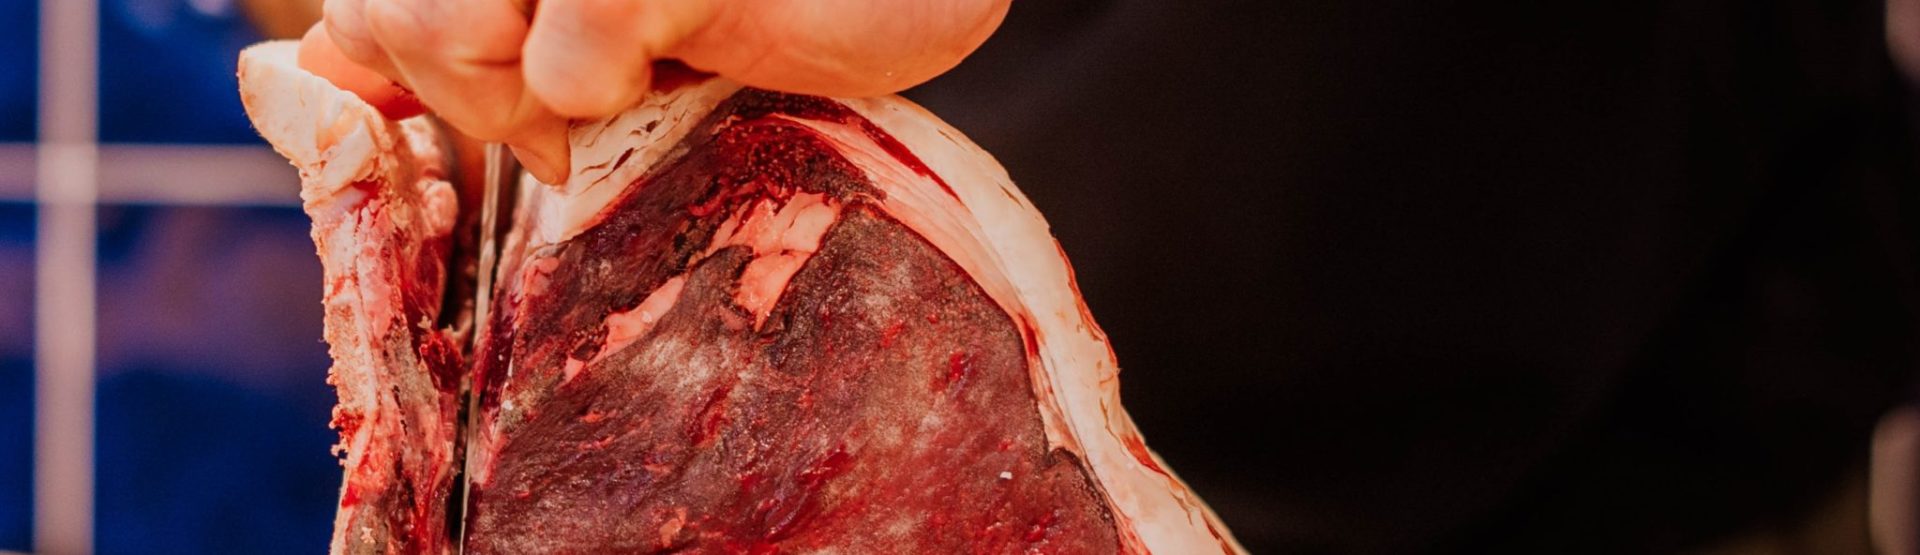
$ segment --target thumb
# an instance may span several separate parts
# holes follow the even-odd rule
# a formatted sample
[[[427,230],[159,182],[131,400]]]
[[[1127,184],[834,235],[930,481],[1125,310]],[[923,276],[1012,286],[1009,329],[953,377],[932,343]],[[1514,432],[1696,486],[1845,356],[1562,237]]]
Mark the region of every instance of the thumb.
[[[522,54],[527,87],[554,112],[567,117],[584,118],[605,116],[630,107],[648,92],[651,60],[706,25],[715,12],[712,0],[540,0]]]

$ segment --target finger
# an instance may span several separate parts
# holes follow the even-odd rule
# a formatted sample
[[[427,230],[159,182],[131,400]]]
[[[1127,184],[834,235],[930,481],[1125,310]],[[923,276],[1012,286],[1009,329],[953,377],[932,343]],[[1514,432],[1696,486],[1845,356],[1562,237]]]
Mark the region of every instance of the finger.
[[[390,0],[365,4],[366,25],[415,94],[446,121],[478,139],[493,141],[505,140],[548,114],[526,93],[519,69],[519,49],[526,32],[526,22],[507,0]]]
[[[325,28],[327,36],[343,56],[357,64],[396,82],[404,82],[384,50],[374,38],[367,26],[364,15],[365,0],[325,0],[321,24]]]
[[[523,164],[543,180],[551,182],[564,176],[567,169],[566,121],[543,107],[526,88],[520,65],[520,51],[527,32],[527,20],[510,0],[389,0],[365,5],[365,19],[373,36],[385,50],[416,95],[441,118],[463,132],[481,140],[506,142],[520,148]]]
[[[320,24],[315,24],[301,39],[297,52],[297,62],[299,67],[325,79],[337,87],[352,93],[378,110],[389,119],[399,120],[424,113],[425,109],[412,94],[388,78],[350,60],[343,55]]]
[[[539,5],[523,52],[527,83],[535,95],[556,113],[569,117],[582,118],[605,116],[630,107],[647,92],[651,59],[706,24],[714,12],[711,0],[543,0]]]
[[[720,4],[712,21],[665,53],[700,69],[714,72],[749,85],[784,91],[837,96],[868,96],[898,92],[949,70],[982,44],[1004,19],[1010,0],[927,0],[908,2],[893,0],[764,0],[755,2],[728,2]]]

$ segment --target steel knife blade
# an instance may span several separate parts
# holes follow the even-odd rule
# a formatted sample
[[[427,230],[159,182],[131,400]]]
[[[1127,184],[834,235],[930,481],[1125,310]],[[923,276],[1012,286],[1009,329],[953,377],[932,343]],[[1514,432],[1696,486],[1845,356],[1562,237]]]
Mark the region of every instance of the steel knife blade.
[[[516,191],[520,167],[508,148],[499,143],[487,143],[485,147],[484,189],[480,201],[480,216],[472,335],[469,352],[476,358],[489,327],[496,266],[498,265],[500,227],[504,202],[503,197]],[[460,509],[457,515],[455,539],[457,552],[464,553],[468,506],[472,504],[470,483],[473,472],[471,451],[480,423],[480,383],[474,370],[479,365],[470,365],[466,377],[466,390],[460,493]]]

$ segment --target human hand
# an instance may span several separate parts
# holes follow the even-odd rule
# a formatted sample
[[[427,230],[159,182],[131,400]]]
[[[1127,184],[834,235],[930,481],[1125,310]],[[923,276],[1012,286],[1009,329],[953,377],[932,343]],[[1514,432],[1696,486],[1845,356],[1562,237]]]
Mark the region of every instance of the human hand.
[[[507,142],[529,172],[546,183],[564,179],[568,166],[566,119],[605,117],[635,104],[648,91],[653,60],[678,59],[693,67],[760,88],[832,96],[869,96],[896,92],[944,73],[979,46],[1004,18],[1010,0],[538,0],[381,0],[326,0],[323,23],[303,40],[303,65],[386,110],[409,99],[406,93],[366,74],[368,70],[402,86],[455,129],[480,140]],[[308,65],[308,58],[348,62]]]

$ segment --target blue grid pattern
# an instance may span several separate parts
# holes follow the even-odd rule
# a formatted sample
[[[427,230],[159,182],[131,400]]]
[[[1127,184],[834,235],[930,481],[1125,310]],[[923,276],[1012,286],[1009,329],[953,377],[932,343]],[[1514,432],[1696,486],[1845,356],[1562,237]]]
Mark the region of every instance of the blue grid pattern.
[[[97,231],[93,547],[96,553],[320,553],[326,549],[340,472],[328,449],[336,437],[326,426],[334,396],[324,380],[329,361],[321,338],[320,271],[308,234],[308,224],[283,181],[260,186],[290,201],[281,206],[129,204],[108,198],[97,208]],[[234,71],[238,49],[257,40],[236,0],[99,0],[98,141],[174,145],[261,145],[239,106]],[[35,390],[35,255],[38,205],[0,200],[0,551],[33,549]],[[40,10],[63,0],[0,0],[0,144],[33,142],[37,133]],[[35,182],[32,164],[0,163],[0,183],[14,188]],[[101,183],[101,188],[182,187],[191,183]],[[207,176],[224,175],[220,167],[205,167]]]

